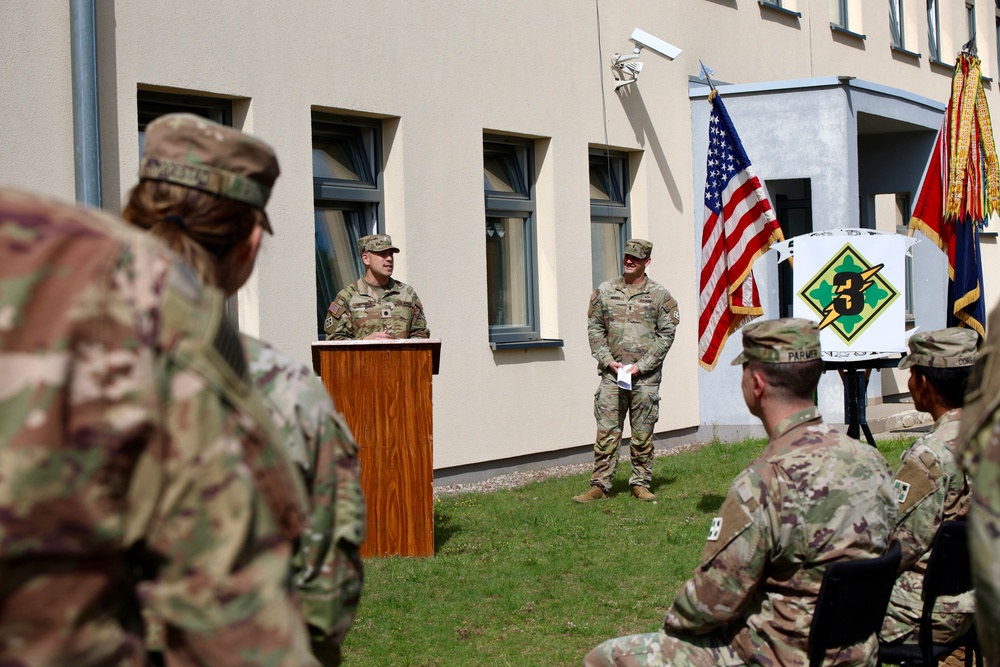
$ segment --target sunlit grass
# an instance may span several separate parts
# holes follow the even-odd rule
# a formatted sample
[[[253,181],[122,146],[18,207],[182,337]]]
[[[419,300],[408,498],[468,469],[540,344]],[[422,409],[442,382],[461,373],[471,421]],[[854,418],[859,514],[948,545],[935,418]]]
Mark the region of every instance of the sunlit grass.
[[[365,590],[358,616],[345,644],[344,663],[349,666],[420,666],[579,665],[586,651],[613,636],[656,630],[678,588],[697,564],[712,518],[722,502],[732,478],[764,449],[765,441],[758,439],[735,443],[715,443],[697,450],[656,459],[652,489],[659,496],[656,504],[639,502],[628,495],[627,464],[621,465],[610,499],[581,506],[569,499],[588,487],[589,474],[545,480],[518,489],[443,497],[435,505],[436,557],[421,559],[386,558],[367,560]],[[880,448],[894,468],[911,439],[879,442]]]

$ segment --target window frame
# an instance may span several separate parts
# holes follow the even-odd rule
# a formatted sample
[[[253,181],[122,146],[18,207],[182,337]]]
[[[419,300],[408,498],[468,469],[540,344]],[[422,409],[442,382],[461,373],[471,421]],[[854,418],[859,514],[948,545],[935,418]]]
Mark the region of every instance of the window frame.
[[[538,278],[537,218],[535,155],[535,143],[532,139],[484,132],[483,136],[484,204],[484,225],[489,225],[489,218],[519,218],[524,221],[525,257],[526,314],[528,322],[523,325],[499,324],[489,324],[489,342],[494,349],[506,344],[517,345],[541,340],[540,331]],[[523,186],[524,192],[505,192],[487,189],[485,179],[485,161],[490,150],[514,155],[519,164],[524,181]]]
[[[890,34],[891,45],[895,48],[901,50],[906,50],[905,28],[905,0],[889,0]],[[892,28],[894,15],[895,13],[896,26],[898,34],[894,34]]]
[[[381,119],[332,113],[313,110],[311,120],[312,148],[315,152],[319,140],[326,136],[332,137],[357,135],[362,143],[371,178],[356,181],[318,176],[313,172],[314,245],[317,256],[316,276],[317,308],[317,331],[320,340],[326,336],[323,325],[329,304],[321,303],[320,273],[322,269],[318,257],[320,250],[316,237],[316,213],[323,210],[357,211],[361,216],[360,235],[384,233],[384,174],[382,145],[383,131]],[[363,266],[357,244],[351,244],[350,250],[356,273]]]
[[[836,5],[836,20],[831,22],[833,26],[845,30],[849,30],[850,28],[849,21],[848,0],[833,0]]]
[[[596,162],[607,160],[614,170],[618,172],[621,200],[621,204],[613,198],[610,202],[590,198],[590,212],[591,226],[598,224],[612,224],[619,225],[618,234],[619,247],[623,250],[626,242],[631,236],[630,188],[631,180],[629,154],[623,151],[617,151],[600,147],[591,147],[588,156],[588,177]],[[595,289],[604,281],[593,275],[594,248],[592,244],[591,250],[592,266],[592,282]],[[621,267],[619,263],[618,275],[621,275]]]
[[[927,8],[928,28],[928,42],[929,60],[933,62],[941,63],[941,40],[940,17],[940,5],[939,0],[929,0],[930,4]]]

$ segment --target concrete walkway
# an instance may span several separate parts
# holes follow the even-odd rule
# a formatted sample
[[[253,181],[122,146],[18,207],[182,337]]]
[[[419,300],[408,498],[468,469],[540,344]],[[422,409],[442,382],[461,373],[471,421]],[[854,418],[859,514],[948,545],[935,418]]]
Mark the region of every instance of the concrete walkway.
[[[897,433],[901,435],[916,434],[929,431],[933,422],[929,413],[916,411],[911,400],[906,402],[896,402],[867,405],[867,422],[872,433],[876,438],[880,436]],[[834,426],[839,430],[846,432],[846,425],[840,424]]]

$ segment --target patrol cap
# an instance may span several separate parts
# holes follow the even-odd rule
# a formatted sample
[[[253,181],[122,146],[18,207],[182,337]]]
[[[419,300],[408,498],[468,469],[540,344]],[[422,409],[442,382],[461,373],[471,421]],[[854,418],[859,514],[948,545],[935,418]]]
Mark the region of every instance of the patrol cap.
[[[390,249],[394,253],[398,253],[399,249],[392,244],[391,236],[384,234],[376,234],[361,237],[358,242],[360,252],[382,252]]]
[[[974,330],[967,328],[952,327],[941,330],[916,333],[908,339],[909,354],[898,363],[900,369],[918,366],[937,368],[955,368],[972,366],[978,358],[977,347],[979,336]]]
[[[273,185],[280,172],[276,155],[269,145],[254,137],[190,113],[175,113],[161,116],[149,124],[146,129],[139,171],[139,179],[165,181],[197,189],[263,209],[269,199]],[[264,229],[273,233],[265,215]]]
[[[785,318],[757,322],[744,326],[743,331],[743,351],[731,364],[738,365],[754,360],[769,363],[792,363],[816,360],[821,358],[821,351],[818,324],[812,321],[798,318]]]
[[[631,239],[626,242],[624,252],[625,255],[630,255],[640,259],[647,259],[651,254],[653,244],[650,242],[643,239]]]

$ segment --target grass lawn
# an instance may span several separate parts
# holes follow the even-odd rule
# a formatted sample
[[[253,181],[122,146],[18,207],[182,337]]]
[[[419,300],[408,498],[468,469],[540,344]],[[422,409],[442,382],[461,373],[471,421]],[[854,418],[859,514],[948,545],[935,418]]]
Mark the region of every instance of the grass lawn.
[[[441,498],[435,505],[436,557],[423,559],[387,558],[366,561],[367,578],[359,614],[343,648],[345,666],[432,666],[580,665],[584,654],[606,638],[656,630],[676,592],[698,562],[713,515],[720,506],[733,477],[764,449],[765,440],[749,440],[738,443],[719,443],[655,460],[652,490],[659,496],[656,504],[639,502],[628,495],[628,464],[620,465],[611,499],[580,506],[569,499],[588,488],[589,474],[547,480],[516,489],[482,494],[470,493]],[[879,448],[894,468],[912,439],[879,441]]]

